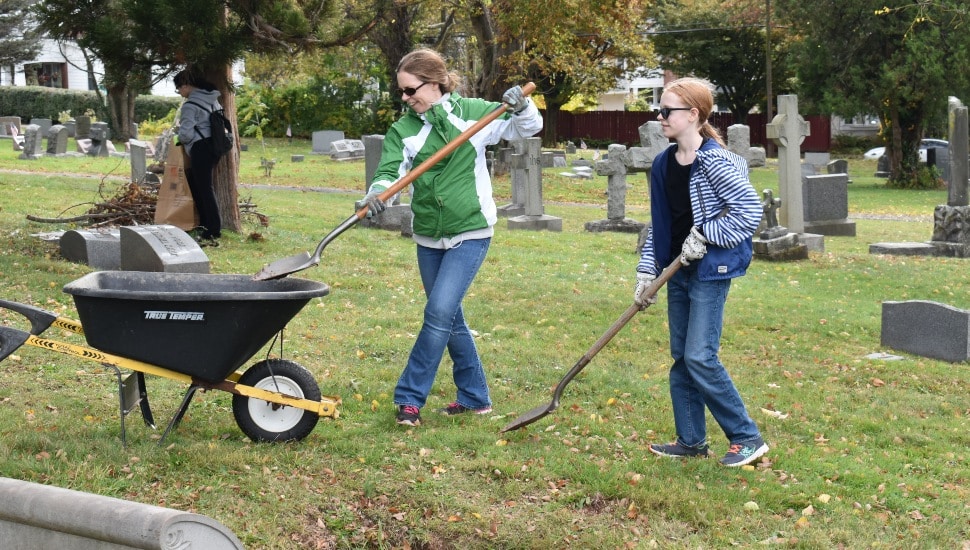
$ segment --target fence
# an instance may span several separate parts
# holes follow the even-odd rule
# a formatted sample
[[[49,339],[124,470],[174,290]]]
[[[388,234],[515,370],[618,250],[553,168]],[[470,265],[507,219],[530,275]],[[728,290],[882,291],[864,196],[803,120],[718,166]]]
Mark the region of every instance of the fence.
[[[657,119],[657,112],[607,111],[596,111],[581,113],[575,113],[560,111],[557,121],[557,142],[572,141],[576,143],[581,139],[623,144],[629,146],[640,146],[639,127],[645,123]],[[811,128],[810,136],[806,137],[800,147],[802,151],[827,152],[831,147],[831,122],[828,116],[815,115],[805,117]],[[766,127],[766,116],[762,114],[749,114],[746,123],[750,129],[750,142],[752,146],[767,147]],[[715,113],[711,118],[711,123],[721,131],[722,135],[726,136],[727,128],[734,124],[735,116],[730,113]]]

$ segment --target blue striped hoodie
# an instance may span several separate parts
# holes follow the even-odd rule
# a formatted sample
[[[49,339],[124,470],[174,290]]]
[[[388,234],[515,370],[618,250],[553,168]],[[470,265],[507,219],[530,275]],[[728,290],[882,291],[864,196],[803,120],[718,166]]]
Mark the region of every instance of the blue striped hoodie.
[[[738,277],[744,275],[752,257],[752,237],[762,218],[763,210],[758,195],[749,181],[747,162],[741,157],[724,149],[714,139],[705,139],[698,151],[690,173],[690,197],[694,223],[708,240],[708,252],[698,265],[698,275],[701,280],[712,280]],[[652,163],[650,181],[651,213],[651,228],[642,250],[636,271],[657,275],[681,252],[671,250],[671,214],[664,187],[666,177],[667,159],[678,147],[674,144],[658,155]]]

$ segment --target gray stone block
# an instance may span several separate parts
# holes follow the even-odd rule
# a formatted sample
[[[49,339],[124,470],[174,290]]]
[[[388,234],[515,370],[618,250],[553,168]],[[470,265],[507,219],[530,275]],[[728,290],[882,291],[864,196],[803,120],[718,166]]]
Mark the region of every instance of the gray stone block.
[[[555,217],[547,215],[523,215],[509,218],[507,224],[508,229],[513,230],[547,230],[557,232],[562,232],[562,218]]]
[[[99,270],[120,270],[121,256],[120,229],[110,230],[68,230],[59,238],[59,245],[62,256],[67,260],[82,263]]]
[[[122,271],[133,271],[196,273],[210,273],[209,260],[196,241],[184,231],[172,225],[148,225],[144,226],[121,226],[121,258],[120,265]]]
[[[240,550],[244,548],[240,540],[225,526],[207,516],[52,486],[0,477],[0,545],[6,550],[26,550],[56,548],[76,550],[203,548],[207,550]]]
[[[882,318],[881,345],[897,350],[912,353],[916,355],[952,362],[963,362],[970,359],[970,311],[958,309],[948,305],[930,301],[914,300],[902,302],[887,301],[882,303]]]

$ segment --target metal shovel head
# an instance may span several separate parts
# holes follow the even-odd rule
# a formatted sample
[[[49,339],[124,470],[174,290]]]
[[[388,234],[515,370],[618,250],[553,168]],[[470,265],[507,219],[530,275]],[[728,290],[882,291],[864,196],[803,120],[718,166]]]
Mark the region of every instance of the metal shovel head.
[[[530,424],[542,418],[556,410],[558,407],[558,403],[550,403],[538,406],[519,416],[513,421],[502,428],[499,433],[509,432],[507,431],[515,430]]]
[[[313,260],[308,252],[295,255],[275,261],[267,265],[256,274],[253,279],[259,281],[271,280],[281,278],[293,273],[312,267],[318,263]]]

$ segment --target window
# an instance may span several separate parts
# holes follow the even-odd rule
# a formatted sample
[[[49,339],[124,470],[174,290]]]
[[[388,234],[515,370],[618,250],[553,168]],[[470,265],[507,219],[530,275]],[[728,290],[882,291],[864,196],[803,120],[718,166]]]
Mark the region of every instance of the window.
[[[34,63],[34,64],[24,64],[25,79],[27,85],[51,87],[56,88],[67,88],[66,67],[66,63]]]

